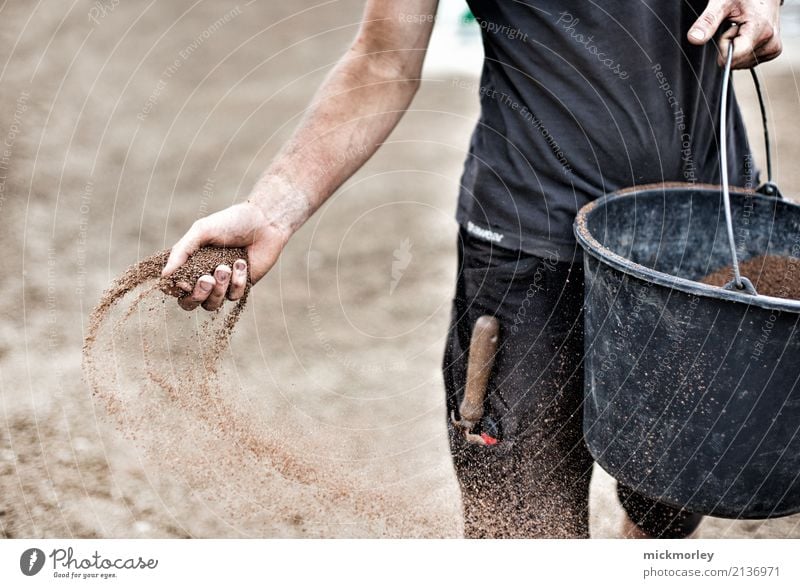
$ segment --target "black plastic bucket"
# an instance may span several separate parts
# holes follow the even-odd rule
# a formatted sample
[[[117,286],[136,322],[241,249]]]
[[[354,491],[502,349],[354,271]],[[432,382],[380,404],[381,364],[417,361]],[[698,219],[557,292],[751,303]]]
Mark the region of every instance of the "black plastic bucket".
[[[604,197],[584,207],[576,217],[575,232],[584,251],[586,371],[584,418],[585,441],[597,462],[614,477],[647,496],[695,512],[730,518],[768,518],[800,512],[800,301],[743,293],[705,285],[695,280],[731,263],[722,192],[718,186],[671,185],[639,188]],[[739,257],[744,260],[764,253],[797,258],[796,272],[800,272],[800,205],[760,194],[732,191],[730,199]]]

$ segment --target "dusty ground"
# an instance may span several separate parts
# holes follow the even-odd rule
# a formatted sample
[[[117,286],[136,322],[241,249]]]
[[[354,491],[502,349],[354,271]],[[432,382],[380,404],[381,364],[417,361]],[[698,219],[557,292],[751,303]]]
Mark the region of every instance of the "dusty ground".
[[[0,295],[0,533],[7,537],[353,536],[393,533],[406,513],[387,502],[380,522],[364,521],[310,495],[296,501],[295,487],[272,478],[251,482],[266,485],[275,507],[264,505],[263,516],[247,521],[232,516],[178,473],[161,468],[108,424],[81,377],[80,352],[88,314],[111,279],[134,261],[171,244],[195,218],[241,198],[287,136],[320,80],[355,33],[361,2],[223,3],[108,3],[104,13],[88,0],[71,5],[50,0],[35,5],[13,1],[0,4],[0,153],[0,216],[3,220]],[[447,455],[439,365],[454,273],[455,224],[452,219],[459,173],[478,102],[443,73],[426,81],[412,108],[387,145],[294,239],[277,268],[257,288],[233,341],[234,389],[303,439],[316,439],[321,462],[347,463],[353,476],[392,496],[412,496],[424,521],[413,535],[458,536],[461,531],[457,488]],[[800,195],[800,171],[792,163],[798,152],[796,67],[788,60],[763,68],[777,142],[779,182],[788,195]],[[800,537],[800,518],[763,522],[706,521],[702,537]],[[598,470],[593,489],[592,526],[595,537],[611,536],[619,517],[607,476]],[[411,243],[411,263],[392,290],[391,261],[405,239]],[[750,121],[757,121],[750,89],[743,83],[742,100]],[[227,14],[228,22],[211,30],[213,23]]]

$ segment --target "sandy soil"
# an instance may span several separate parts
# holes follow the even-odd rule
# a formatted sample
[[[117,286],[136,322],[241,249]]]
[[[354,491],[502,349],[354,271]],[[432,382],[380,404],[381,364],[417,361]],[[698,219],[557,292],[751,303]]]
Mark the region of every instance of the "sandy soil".
[[[431,75],[389,143],[293,240],[278,266],[253,292],[228,356],[230,392],[248,400],[256,413],[288,430],[287,446],[313,440],[315,457],[389,497],[411,497],[418,523],[410,532],[401,522],[409,517],[406,501],[387,500],[373,521],[273,475],[247,482],[270,500],[251,518],[231,514],[208,492],[198,492],[192,477],[167,469],[119,433],[94,402],[80,371],[81,347],[88,315],[104,288],[131,263],[173,243],[194,219],[242,198],[289,133],[317,85],[354,34],[362,2],[311,3],[109,3],[104,14],[88,1],[73,5],[47,0],[32,8],[25,2],[0,4],[0,162],[0,216],[3,220],[0,292],[0,535],[7,537],[107,537],[348,536],[381,535],[458,536],[461,532],[458,491],[447,453],[439,366],[455,268],[455,224],[452,219],[459,175],[477,105],[476,97],[446,75]],[[800,194],[800,172],[792,161],[798,152],[796,67],[788,60],[763,68],[777,144],[778,181],[787,195]],[[763,522],[707,520],[699,534],[706,537],[800,537],[800,517]],[[593,486],[592,531],[596,537],[612,536],[620,518],[608,477],[598,470]],[[399,281],[392,287],[391,261],[407,239],[412,259]],[[757,119],[751,90],[742,83],[741,99],[753,129]]]

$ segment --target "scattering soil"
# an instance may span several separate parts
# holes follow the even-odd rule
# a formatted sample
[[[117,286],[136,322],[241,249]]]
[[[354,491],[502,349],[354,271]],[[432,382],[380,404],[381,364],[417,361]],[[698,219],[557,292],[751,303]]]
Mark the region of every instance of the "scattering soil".
[[[83,351],[84,374],[96,398],[123,434],[133,441],[158,466],[180,476],[205,502],[219,505],[228,520],[244,528],[265,516],[297,523],[297,510],[305,503],[310,511],[310,496],[326,504],[339,504],[342,513],[372,527],[371,535],[414,536],[431,523],[414,513],[413,498],[399,495],[396,491],[376,489],[366,480],[354,479],[348,464],[313,459],[324,452],[311,441],[300,438],[292,427],[262,419],[230,384],[233,375],[221,372],[221,359],[247,300],[247,293],[228,310],[186,313],[175,309],[172,293],[180,281],[194,282],[202,274],[211,274],[220,263],[231,265],[237,258],[246,258],[244,250],[204,248],[191,257],[184,267],[165,280],[160,274],[170,251],[159,252],[128,268],[107,290],[92,313]],[[276,506],[267,490],[273,485],[260,482],[279,478],[278,484],[299,497],[291,508]],[[387,527],[386,514],[393,512],[390,505],[403,506],[404,518]]]
[[[741,275],[750,279],[759,294],[787,299],[800,300],[800,258],[771,255],[762,255],[744,261],[739,264]],[[726,266],[704,277],[700,281],[706,284],[722,287],[733,279],[733,271],[732,266]]]

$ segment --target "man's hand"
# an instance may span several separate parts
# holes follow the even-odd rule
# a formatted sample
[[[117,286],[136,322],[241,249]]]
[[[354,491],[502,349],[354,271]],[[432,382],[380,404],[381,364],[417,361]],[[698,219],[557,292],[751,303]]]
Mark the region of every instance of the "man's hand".
[[[408,107],[419,85],[423,60],[433,26],[438,0],[367,0],[363,19],[356,38],[344,56],[339,60],[318,92],[300,125],[253,189],[247,203],[233,206],[196,222],[189,231],[173,248],[162,275],[170,275],[203,245],[247,248],[251,280],[254,284],[273,266],[289,238],[342,183],[352,176],[385,140]],[[217,310],[225,298],[238,299],[244,292],[247,267],[238,260],[232,268],[220,265],[212,275],[201,276],[195,284],[178,284],[188,294],[178,299],[182,307],[190,311],[199,305],[208,310]]]
[[[194,285],[183,283],[178,285],[188,294],[178,299],[179,305],[186,310],[192,310],[201,304],[205,310],[218,310],[226,297],[230,300],[237,300],[243,295],[247,278],[247,265],[249,261],[251,282],[255,283],[263,277],[275,263],[289,237],[288,233],[271,224],[260,207],[250,202],[238,204],[196,221],[185,235],[173,246],[169,259],[162,272],[162,276],[170,275],[187,261],[189,256],[205,245],[232,247],[246,247],[249,260],[237,260],[232,268],[221,264],[212,275],[203,275]]]
[[[724,65],[729,43],[733,40],[734,44],[732,67],[739,69],[749,68],[777,57],[782,51],[779,29],[779,18],[780,0],[709,0],[707,7],[690,29],[687,36],[691,44],[702,45],[709,41],[726,21],[732,21],[738,25],[724,31],[719,40],[719,64]]]

